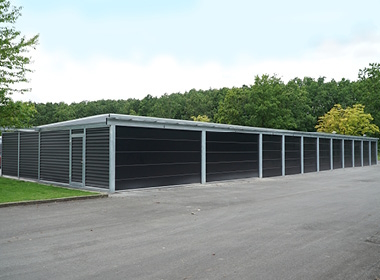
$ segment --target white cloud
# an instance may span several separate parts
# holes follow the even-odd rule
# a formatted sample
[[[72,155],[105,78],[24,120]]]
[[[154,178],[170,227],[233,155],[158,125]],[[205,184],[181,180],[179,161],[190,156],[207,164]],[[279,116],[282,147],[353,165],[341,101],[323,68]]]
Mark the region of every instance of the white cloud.
[[[41,49],[33,54],[35,73],[31,74],[32,81],[30,85],[33,89],[31,93],[27,93],[21,97],[15,95],[15,99],[29,100],[37,102],[79,102],[85,100],[142,98],[149,94],[157,96],[167,93],[184,92],[193,88],[202,89],[239,86],[253,84],[255,75],[268,74],[276,74],[285,81],[297,77],[309,76],[315,78],[322,76],[339,80],[344,77],[355,81],[359,69],[368,66],[368,63],[377,62],[380,57],[380,34],[376,33],[365,37],[357,37],[347,43],[341,43],[334,41],[327,41],[311,52],[301,55],[297,58],[284,60],[270,60],[260,61],[249,58],[240,58],[238,62],[227,66],[217,62],[193,63],[189,61],[181,61],[172,56],[166,55],[159,56],[144,64],[140,64],[136,61],[118,60],[106,57],[93,57],[86,60],[77,60],[64,53],[50,53]]]

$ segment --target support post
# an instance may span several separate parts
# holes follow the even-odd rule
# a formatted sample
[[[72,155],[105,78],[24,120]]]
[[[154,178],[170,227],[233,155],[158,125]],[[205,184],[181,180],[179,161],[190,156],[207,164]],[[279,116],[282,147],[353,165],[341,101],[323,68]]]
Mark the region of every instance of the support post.
[[[320,170],[320,161],[319,156],[320,158],[319,145],[319,137],[317,137],[317,142],[316,147],[317,145],[316,149],[317,157],[317,172],[321,171]]]
[[[345,155],[344,143],[344,139],[342,139],[341,142],[341,151],[343,152],[341,152],[342,168],[345,168],[345,159],[344,155]]]
[[[363,140],[361,140],[361,165],[363,168],[364,164],[363,165],[364,162],[364,157],[363,159],[364,154],[363,145]]]
[[[354,140],[352,140],[352,167],[355,167],[355,149]]]
[[[304,136],[301,136],[300,151],[301,155],[300,159],[301,157],[300,161],[301,159],[301,174],[304,174]]]
[[[20,178],[20,140],[21,142],[20,137],[20,132],[18,132],[18,153],[17,168],[17,177]]]
[[[110,127],[109,136],[109,192],[114,194],[115,190],[115,174],[116,168],[115,164],[116,160],[116,130],[115,125],[111,125]]]
[[[259,149],[258,153],[259,157],[259,165],[258,163],[259,169],[259,178],[263,178],[263,135],[261,132],[259,135],[259,143],[258,147]]]
[[[372,142],[370,141],[368,142],[369,148],[369,166],[373,165],[372,164],[372,151],[371,153],[372,149]]]
[[[82,186],[85,187],[86,177],[86,144],[86,128],[84,128],[84,134],[82,138]]]
[[[207,180],[206,175],[206,151],[206,131],[204,130],[202,130],[201,139],[201,184],[205,184]]]
[[[38,174],[37,178],[38,176],[38,181],[40,181],[40,172],[41,158],[40,160],[41,156],[41,133],[39,130],[38,135]]]
[[[282,176],[285,176],[285,135],[282,135],[282,151],[281,149],[282,153],[281,151],[282,159]]]
[[[334,164],[333,155],[333,138],[331,138],[330,141],[330,170],[333,170],[333,162]]]
[[[72,129],[70,129],[69,132],[69,185],[71,185],[72,181]]]

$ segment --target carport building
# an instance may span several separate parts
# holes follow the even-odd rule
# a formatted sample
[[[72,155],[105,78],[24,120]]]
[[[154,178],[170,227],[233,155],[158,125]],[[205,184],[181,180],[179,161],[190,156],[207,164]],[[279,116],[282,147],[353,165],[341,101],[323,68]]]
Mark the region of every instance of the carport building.
[[[377,164],[378,138],[349,136],[333,134],[290,131],[189,121],[113,114],[106,114],[91,117],[41,126],[31,129],[3,133],[2,175],[79,187],[105,188],[112,192],[127,189],[195,183],[204,183],[214,181],[254,177],[264,177],[281,176],[336,169],[368,166]]]

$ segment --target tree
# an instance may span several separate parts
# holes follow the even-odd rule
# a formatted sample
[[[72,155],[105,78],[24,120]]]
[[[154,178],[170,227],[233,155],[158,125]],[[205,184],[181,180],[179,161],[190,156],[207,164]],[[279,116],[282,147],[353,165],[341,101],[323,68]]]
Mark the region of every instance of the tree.
[[[21,32],[16,30],[14,26],[15,22],[21,15],[21,7],[13,7],[8,0],[0,0],[0,82],[0,126],[7,127],[25,125],[23,118],[29,119],[35,111],[34,107],[30,104],[22,106],[25,111],[20,116],[13,113],[21,106],[19,102],[14,103],[10,96],[15,93],[24,93],[31,90],[22,86],[22,84],[28,82],[26,74],[33,71],[28,66],[31,62],[31,57],[27,55],[30,49],[34,49],[38,42],[38,35],[28,39],[21,35]]]
[[[374,124],[380,127],[380,63],[370,63],[368,68],[364,68],[363,70],[359,70],[357,86],[357,90],[361,97],[361,101],[366,107],[366,111],[371,114],[374,119]],[[379,137],[380,135],[378,134],[375,136]]]
[[[197,117],[193,116],[191,116],[191,118],[193,121],[206,122],[210,122],[210,120],[207,115],[198,115]]]
[[[372,118],[371,114],[366,114],[364,111],[365,106],[360,104],[353,105],[353,107],[347,107],[345,110],[340,104],[336,104],[330,111],[323,116],[319,117],[318,123],[316,126],[318,132],[336,133],[340,134],[349,135],[362,136],[366,134],[372,134],[379,133],[379,128],[376,124],[371,124]]]

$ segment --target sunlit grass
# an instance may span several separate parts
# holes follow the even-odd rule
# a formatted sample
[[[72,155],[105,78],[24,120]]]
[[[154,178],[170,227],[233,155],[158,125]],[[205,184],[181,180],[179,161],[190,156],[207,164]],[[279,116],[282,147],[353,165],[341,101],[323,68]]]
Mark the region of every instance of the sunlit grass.
[[[26,201],[41,200],[72,197],[81,196],[90,196],[95,195],[98,193],[70,189],[52,186],[50,185],[44,185],[32,182],[28,182],[12,179],[0,177],[0,203]]]

